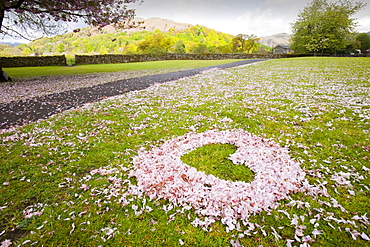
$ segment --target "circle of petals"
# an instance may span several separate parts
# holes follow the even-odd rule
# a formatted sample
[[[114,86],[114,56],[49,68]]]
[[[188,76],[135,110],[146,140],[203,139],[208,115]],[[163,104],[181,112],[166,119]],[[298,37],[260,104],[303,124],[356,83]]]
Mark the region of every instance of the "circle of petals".
[[[258,137],[242,130],[228,130],[224,131],[211,130],[201,133],[190,133],[167,141],[162,145],[148,151],[140,150],[138,155],[133,158],[134,169],[130,172],[130,176],[136,177],[139,186],[151,199],[158,198],[166,199],[178,205],[195,207],[197,213],[206,216],[220,218],[224,221],[234,221],[238,219],[247,220],[250,215],[274,208],[278,200],[285,199],[292,193],[302,190],[302,183],[305,177],[305,172],[300,168],[299,164],[291,159],[287,148],[283,148],[271,140]],[[203,146],[216,143],[227,144],[234,144],[238,150],[228,158],[236,165],[247,165],[255,174],[255,179],[249,183],[241,181],[234,182],[221,179],[198,170],[182,162],[181,158],[184,154]]]

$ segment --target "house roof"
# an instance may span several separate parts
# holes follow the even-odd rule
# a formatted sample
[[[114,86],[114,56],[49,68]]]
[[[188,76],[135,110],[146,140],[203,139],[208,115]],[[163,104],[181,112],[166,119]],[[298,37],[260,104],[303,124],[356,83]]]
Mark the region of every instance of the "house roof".
[[[278,48],[279,47],[283,48],[284,49],[290,49],[290,46],[286,45],[277,45],[274,49]]]

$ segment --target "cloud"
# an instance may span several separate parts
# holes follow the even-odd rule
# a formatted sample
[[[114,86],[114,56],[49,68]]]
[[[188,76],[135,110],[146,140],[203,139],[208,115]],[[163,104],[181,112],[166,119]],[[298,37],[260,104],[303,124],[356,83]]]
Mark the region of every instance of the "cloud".
[[[171,19],[175,21],[189,23],[195,25],[200,24],[219,31],[236,35],[240,33],[247,34],[254,34],[258,36],[272,35],[272,34],[284,32],[291,33],[290,23],[295,21],[300,11],[309,4],[312,0],[263,0],[259,1],[251,0],[179,0],[175,1],[171,0],[144,0],[144,3],[137,8],[137,16],[148,18],[151,17],[158,17]],[[359,30],[366,30],[367,26],[370,32],[369,18],[368,14],[370,10],[370,0],[362,0],[362,2],[368,3],[366,10],[363,10],[356,16],[362,26]],[[328,0],[332,2],[337,0]]]
[[[261,1],[241,0],[183,0],[179,1],[167,0],[145,0],[144,3],[136,8],[137,16],[146,18],[153,17],[158,17],[171,19],[176,21],[189,23],[195,25],[200,24],[219,31],[236,35],[240,33],[260,35],[270,35],[279,32],[290,32],[290,23],[298,13],[298,6],[304,5],[308,1],[300,0],[265,0]]]
[[[359,25],[358,25],[357,29],[360,33],[365,32],[370,32],[370,16],[366,17],[363,17],[358,19],[358,21]]]
[[[144,0],[143,4],[129,4],[129,8],[136,9],[136,16],[146,18],[157,17],[170,19],[179,22],[188,23],[194,25],[202,25],[226,33],[235,35],[240,34],[254,34],[260,37],[284,32],[291,33],[290,23],[295,22],[300,10],[304,9],[312,0],[262,0],[258,1],[254,0]],[[354,16],[359,21],[358,32],[370,32],[370,0],[358,0],[368,4],[366,9],[362,10]],[[76,27],[72,22],[69,31]],[[77,27],[84,27],[80,22]],[[331,1],[339,1],[337,0],[328,0]]]
[[[264,9],[266,10],[259,9],[254,10],[249,10],[245,11],[242,15],[236,18],[233,22],[233,26],[235,26],[235,30],[233,30],[234,34],[236,30],[237,33],[250,34],[254,34],[258,36],[264,36],[279,33],[285,32],[290,33],[290,27],[289,20],[285,18],[277,16],[271,9]]]

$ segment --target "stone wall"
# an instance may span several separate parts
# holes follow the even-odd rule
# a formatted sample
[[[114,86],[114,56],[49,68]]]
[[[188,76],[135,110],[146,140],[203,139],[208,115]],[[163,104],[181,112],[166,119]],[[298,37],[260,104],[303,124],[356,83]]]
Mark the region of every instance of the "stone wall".
[[[150,55],[146,54],[136,55],[117,55],[113,54],[103,55],[75,55],[75,65],[88,64],[98,64],[121,63],[146,62],[149,61],[176,60],[212,60],[235,59],[272,59],[293,57],[302,56],[308,56],[310,55],[287,54],[251,54],[239,53],[237,54],[168,54]],[[66,66],[67,64],[65,55],[59,56],[32,56],[4,57],[0,57],[0,67],[4,68],[9,67],[23,67],[46,66]]]
[[[265,59],[284,58],[288,57],[291,55],[283,54],[250,54],[241,53],[237,54],[171,54],[149,55],[115,55],[111,54],[105,55],[76,55],[76,64],[97,64],[120,63],[124,63],[143,62],[150,61],[173,60],[212,60],[235,59],[248,59],[261,58]]]
[[[27,56],[5,57],[0,57],[0,67],[4,68],[9,67],[25,67],[46,66],[66,66],[66,57],[63,55],[59,56]]]

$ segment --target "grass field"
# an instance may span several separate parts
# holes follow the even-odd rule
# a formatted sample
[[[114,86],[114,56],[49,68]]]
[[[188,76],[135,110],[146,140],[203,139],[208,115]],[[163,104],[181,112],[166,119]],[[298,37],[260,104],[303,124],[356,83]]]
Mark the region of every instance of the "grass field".
[[[0,243],[11,242],[15,245],[36,246],[260,246],[369,246],[370,176],[370,60],[366,58],[297,58],[266,61],[246,66],[224,70],[214,70],[189,78],[154,86],[60,114],[47,120],[2,133],[0,144]],[[259,138],[255,145],[268,145],[269,141],[288,149],[291,160],[298,163],[305,175],[283,199],[276,201],[268,208],[256,213],[234,212],[238,205],[228,208],[213,208],[193,205],[203,205],[208,201],[186,202],[173,184],[188,184],[189,190],[196,189],[197,183],[182,175],[174,176],[169,183],[159,182],[146,192],[138,176],[133,176],[133,170],[140,174],[136,164],[147,162],[142,154],[153,149],[153,157],[162,155],[167,161],[166,149],[156,152],[157,148],[166,146],[171,139],[177,142],[169,148],[194,144],[174,139],[192,133],[203,133],[209,131],[241,131],[246,131]],[[188,150],[180,160],[203,172],[193,173],[205,190],[218,185],[202,181],[212,175],[222,181],[229,180],[237,187],[240,181],[251,182],[259,176],[249,166],[235,165],[227,158],[239,149],[233,143],[217,143]],[[161,174],[160,170],[142,175],[155,182]],[[234,216],[217,215],[219,211],[233,211]],[[171,195],[165,199],[158,195],[161,191]],[[210,208],[218,211],[212,216],[206,211]],[[241,195],[230,194],[230,200]],[[159,162],[157,168],[162,169],[165,165]],[[260,191],[256,191],[256,197],[260,197]],[[250,160],[256,159],[252,154]]]
[[[8,75],[17,79],[22,78],[44,76],[67,75],[76,75],[96,73],[106,73],[137,70],[153,70],[164,69],[176,71],[177,70],[184,70],[194,68],[210,66],[234,62],[239,60],[181,60],[175,61],[169,60],[171,61],[162,61],[146,62],[134,63],[112,64],[95,64],[89,65],[67,66],[59,66],[37,67],[4,68],[4,70]]]

